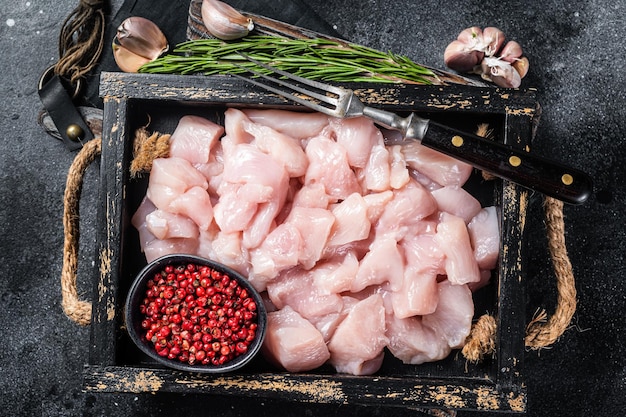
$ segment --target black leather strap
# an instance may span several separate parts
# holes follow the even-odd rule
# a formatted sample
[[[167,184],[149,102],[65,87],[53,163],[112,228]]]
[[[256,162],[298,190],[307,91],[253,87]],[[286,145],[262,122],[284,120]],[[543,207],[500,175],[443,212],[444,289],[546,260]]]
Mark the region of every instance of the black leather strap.
[[[45,109],[48,113],[55,125],[63,141],[70,150],[76,150],[82,147],[82,144],[92,139],[94,136],[76,108],[61,79],[58,75],[51,75],[39,88],[39,95]],[[68,134],[68,127],[70,133],[83,132],[78,138],[74,138]],[[76,129],[77,126],[80,130]]]

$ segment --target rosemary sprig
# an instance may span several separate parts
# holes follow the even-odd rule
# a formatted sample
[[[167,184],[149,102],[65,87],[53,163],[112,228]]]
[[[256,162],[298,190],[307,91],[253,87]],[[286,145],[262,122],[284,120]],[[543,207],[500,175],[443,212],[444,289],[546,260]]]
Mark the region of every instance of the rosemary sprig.
[[[293,39],[270,36],[252,35],[236,41],[227,42],[216,39],[204,39],[188,41],[180,44],[170,53],[142,66],[139,71],[143,73],[190,74],[202,74],[206,75],[244,73],[246,68],[253,68],[258,71],[266,71],[240,56],[240,52],[274,67],[306,78],[324,81],[343,82],[376,82],[387,83],[402,82],[424,84],[431,84],[435,76],[432,71],[412,61],[406,57],[390,53],[386,53],[360,45],[352,44],[343,44],[327,39]]]

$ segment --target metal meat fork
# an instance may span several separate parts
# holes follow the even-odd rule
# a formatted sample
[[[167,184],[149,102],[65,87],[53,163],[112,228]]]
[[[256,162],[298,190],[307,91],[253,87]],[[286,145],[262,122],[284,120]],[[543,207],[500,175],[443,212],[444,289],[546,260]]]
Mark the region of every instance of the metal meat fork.
[[[386,128],[400,131],[405,139],[418,141],[423,145],[467,163],[477,168],[541,193],[569,203],[578,204],[583,203],[591,193],[592,187],[591,177],[581,171],[513,147],[499,143],[422,118],[413,113],[406,117],[401,117],[394,113],[366,106],[351,90],[300,77],[272,67],[242,54],[248,60],[283,77],[279,78],[248,68],[244,68],[258,77],[248,78],[233,73],[233,75],[317,111],[338,118],[347,118],[363,116]],[[270,81],[273,85],[261,82],[259,78]]]

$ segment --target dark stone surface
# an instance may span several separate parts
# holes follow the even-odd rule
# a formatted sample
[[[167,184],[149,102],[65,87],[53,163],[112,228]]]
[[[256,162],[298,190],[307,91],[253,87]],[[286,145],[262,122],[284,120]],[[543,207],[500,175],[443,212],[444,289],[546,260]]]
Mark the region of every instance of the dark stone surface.
[[[624,177],[626,118],[626,57],[623,40],[626,35],[626,1],[572,0],[568,2],[448,1],[306,0],[310,7],[346,38],[379,49],[393,51],[434,67],[443,68],[442,51],[461,29],[472,25],[501,27],[509,38],[521,43],[532,65],[523,87],[536,87],[544,111],[533,150],[585,168],[595,179],[595,192],[584,206],[565,206],[567,246],[577,280],[578,308],[571,328],[549,349],[527,352],[525,359],[529,416],[622,416],[626,407],[626,346],[624,342],[626,297],[624,247],[626,243]],[[324,406],[220,397],[184,397],[168,395],[94,395],[82,392],[82,365],[88,361],[89,329],[79,327],[65,317],[61,308],[60,281],[63,245],[62,206],[66,175],[74,155],[41,131],[35,120],[41,107],[36,88],[39,75],[57,59],[57,36],[62,21],[78,2],[68,1],[32,0],[28,2],[3,2],[0,14],[1,125],[0,158],[0,265],[1,335],[0,364],[0,414],[18,416],[93,416],[204,415],[247,416],[254,412],[261,415],[413,415],[411,411],[376,408]],[[527,319],[539,308],[554,309],[556,290],[546,245],[540,195],[533,195],[527,225]],[[81,206],[81,244],[79,288],[83,297],[89,297],[92,266],[95,260],[94,227],[99,182],[97,166],[91,166],[86,176]],[[110,6],[115,11],[122,3],[118,0]],[[137,10],[149,2],[136,1]],[[174,22],[186,26],[185,17]],[[270,11],[279,17],[279,7]]]

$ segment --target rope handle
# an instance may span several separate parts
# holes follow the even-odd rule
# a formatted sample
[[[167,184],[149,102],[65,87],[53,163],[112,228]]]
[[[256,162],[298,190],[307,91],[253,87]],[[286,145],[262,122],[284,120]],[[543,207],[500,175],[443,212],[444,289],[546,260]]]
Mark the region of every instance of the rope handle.
[[[557,280],[557,305],[554,314],[548,319],[546,311],[542,310],[527,326],[525,340],[526,346],[532,349],[539,349],[554,344],[569,326],[576,309],[576,290],[572,266],[568,256],[565,241],[565,228],[562,202],[550,197],[545,197],[544,207],[547,229],[548,247]],[[79,299],[76,286],[79,230],[79,203],[84,174],[87,168],[101,153],[101,138],[96,138],[85,145],[76,156],[68,172],[64,202],[64,251],[61,283],[63,300],[62,305],[66,315],[81,326],[89,325],[91,321],[91,302]],[[158,157],[164,157],[168,155],[170,135],[150,134],[143,128],[138,130],[134,142],[134,155],[131,164],[131,176],[150,171],[153,160]],[[468,361],[477,362],[496,351],[496,343],[495,339],[497,327],[495,318],[490,315],[482,315],[474,325],[461,352]]]
[[[66,315],[78,324],[84,326],[89,325],[91,321],[92,304],[88,301],[79,300],[77,286],[77,277],[80,227],[79,222],[79,203],[82,190],[84,174],[89,166],[101,153],[101,138],[98,137],[86,143],[79,151],[69,169],[64,194],[64,211],[63,215],[64,237],[63,262],[61,277],[62,307]]]
[[[536,350],[552,345],[562,336],[569,326],[576,310],[577,298],[573,269],[567,253],[565,241],[565,228],[563,212],[563,202],[550,197],[544,197],[544,215],[546,219],[548,246],[557,282],[557,304],[553,314],[549,319],[545,310],[541,310],[526,327],[525,346],[531,349]],[[494,316],[484,314],[474,324],[462,350],[463,355],[469,362],[480,362],[485,356],[495,354],[497,325]]]

